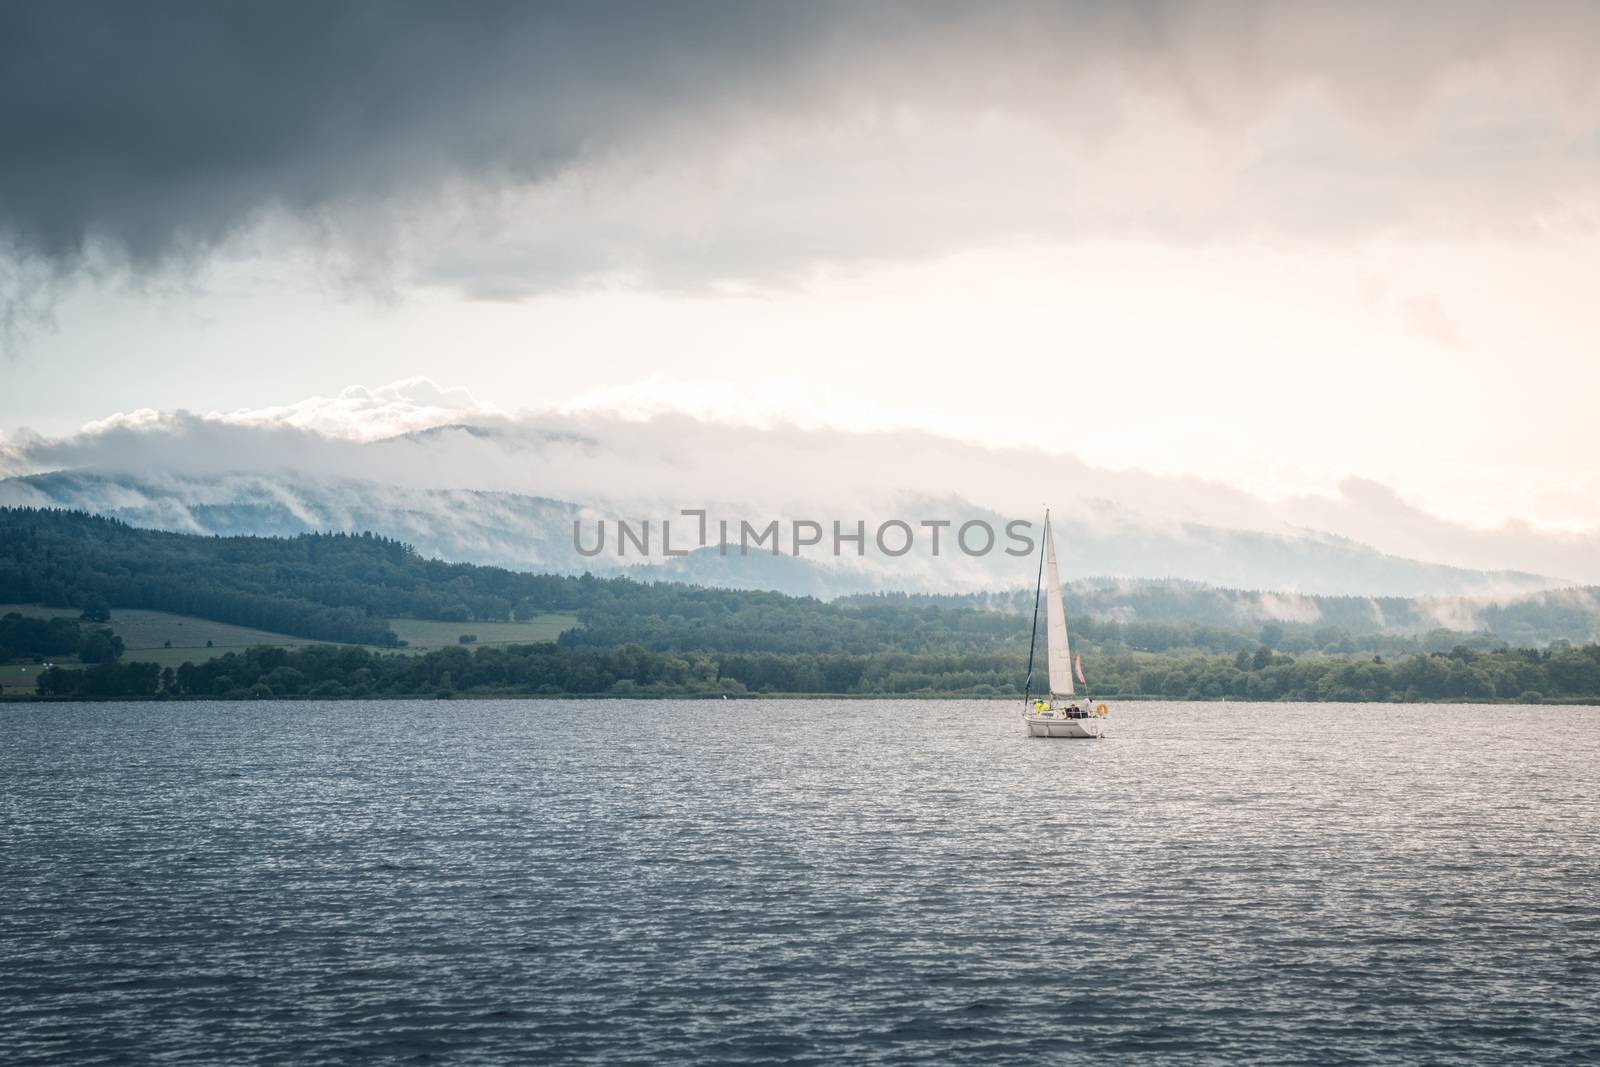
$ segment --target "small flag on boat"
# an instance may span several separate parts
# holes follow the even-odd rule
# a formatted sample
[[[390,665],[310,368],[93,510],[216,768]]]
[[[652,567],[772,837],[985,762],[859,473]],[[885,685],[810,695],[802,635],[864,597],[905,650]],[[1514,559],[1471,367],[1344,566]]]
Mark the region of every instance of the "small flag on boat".
[[[1087,685],[1082,666],[1081,654],[1074,657],[1074,664],[1077,677],[1079,682]]]

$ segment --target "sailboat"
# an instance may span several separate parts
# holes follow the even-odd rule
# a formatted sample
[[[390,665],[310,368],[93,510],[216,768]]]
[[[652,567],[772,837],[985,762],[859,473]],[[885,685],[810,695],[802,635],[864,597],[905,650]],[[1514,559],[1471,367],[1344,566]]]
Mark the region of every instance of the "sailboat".
[[[1103,736],[1108,707],[1104,704],[1093,705],[1086,695],[1080,700],[1075,693],[1074,676],[1087,687],[1080,660],[1071,659],[1066,619],[1050,518],[1046,510],[1027,675],[1025,685],[1023,718],[1030,735],[1040,737],[1098,738]],[[1041,593],[1046,594],[1048,687],[1036,697],[1032,690]]]

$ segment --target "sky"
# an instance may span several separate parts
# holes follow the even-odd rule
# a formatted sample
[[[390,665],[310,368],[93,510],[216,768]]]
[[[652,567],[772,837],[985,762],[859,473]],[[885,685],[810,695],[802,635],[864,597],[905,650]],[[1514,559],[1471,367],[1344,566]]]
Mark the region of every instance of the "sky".
[[[1019,449],[1132,475],[1195,480],[1308,520],[1361,496],[1475,529],[1586,537],[1600,532],[1600,454],[1591,424],[1600,389],[1600,80],[1600,8],[1584,4],[831,4],[785,6],[671,2],[647,5],[206,5],[7,5],[0,33],[0,447],[73,437],[111,417],[158,432],[143,410],[303,420],[308,401],[421,377],[500,416],[602,421],[674,417],[762,432],[924,433],[979,449]]]

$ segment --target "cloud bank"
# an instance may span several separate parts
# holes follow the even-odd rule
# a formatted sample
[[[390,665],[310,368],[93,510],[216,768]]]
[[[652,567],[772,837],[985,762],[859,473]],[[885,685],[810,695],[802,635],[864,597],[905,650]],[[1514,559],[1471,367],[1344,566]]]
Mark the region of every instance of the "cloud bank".
[[[269,474],[277,478],[349,479],[412,490],[494,491],[555,499],[637,517],[673,515],[680,507],[710,507],[753,516],[881,519],[916,509],[980,508],[1031,519],[1049,502],[1066,523],[1092,523],[1097,530],[1157,531],[1181,539],[1191,525],[1293,538],[1348,539],[1396,556],[1486,571],[1523,571],[1579,582],[1600,582],[1600,533],[1546,531],[1513,521],[1472,528],[1428,514],[1379,483],[1350,478],[1325,493],[1269,500],[1217,482],[1093,466],[1069,454],[984,446],[920,429],[851,432],[822,425],[732,423],[677,414],[626,415],[600,409],[504,413],[462,391],[416,379],[278,407],[210,414],[141,412],[102,419],[77,434],[52,439],[24,433],[0,443],[0,474],[15,476],[57,470],[120,472],[143,478]]]

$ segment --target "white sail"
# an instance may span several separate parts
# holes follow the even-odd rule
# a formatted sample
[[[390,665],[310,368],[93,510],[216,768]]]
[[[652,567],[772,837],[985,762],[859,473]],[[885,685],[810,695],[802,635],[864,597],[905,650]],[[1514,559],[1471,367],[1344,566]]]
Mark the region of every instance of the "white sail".
[[[1047,513],[1044,532],[1048,576],[1047,623],[1048,671],[1051,695],[1069,697],[1075,694],[1066,620],[1050,521]]]

